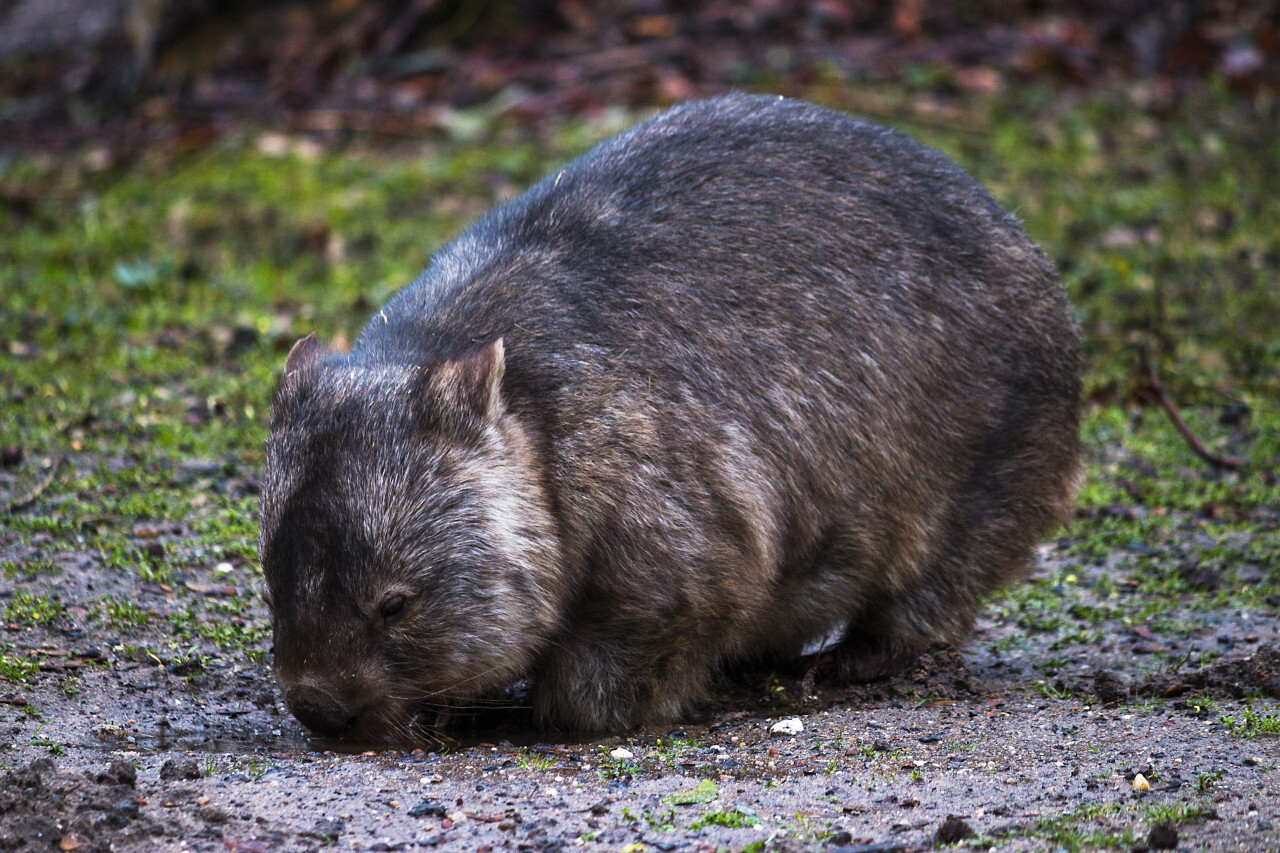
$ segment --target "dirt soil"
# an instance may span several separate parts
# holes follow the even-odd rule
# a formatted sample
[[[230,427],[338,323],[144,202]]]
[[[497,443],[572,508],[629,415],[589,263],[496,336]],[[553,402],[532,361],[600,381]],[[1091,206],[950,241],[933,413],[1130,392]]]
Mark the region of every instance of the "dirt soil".
[[[107,595],[163,618],[191,601],[250,594],[254,579],[223,564],[194,569],[162,585],[132,574],[102,571],[94,548],[0,533],[0,561],[61,569],[0,579],[0,604],[51,592],[66,606],[60,617],[42,625],[6,624],[0,640],[19,651],[37,650],[45,663],[24,684],[0,679],[0,730],[9,746],[0,756],[0,850],[415,850],[921,850],[949,842],[1011,850],[1160,849],[1280,851],[1280,778],[1276,737],[1243,737],[1242,718],[1280,693],[1280,636],[1274,614],[1189,606],[1172,617],[1193,630],[1167,635],[1142,624],[1097,623],[1098,642],[1063,646],[1059,632],[1032,630],[997,601],[980,621],[974,641],[961,652],[937,649],[898,679],[852,687],[804,683],[805,665],[788,674],[752,672],[725,679],[703,714],[678,726],[597,738],[531,730],[518,709],[467,722],[436,742],[387,750],[317,741],[287,714],[272,679],[269,654],[222,651],[197,636],[185,656],[161,657],[157,622],[110,628],[80,604]],[[1118,558],[1070,565],[1047,544],[1036,577],[1047,594],[1070,582],[1077,610],[1097,604],[1095,590]],[[138,544],[182,539],[184,520],[135,531]],[[240,621],[265,626],[266,609],[255,595]]]

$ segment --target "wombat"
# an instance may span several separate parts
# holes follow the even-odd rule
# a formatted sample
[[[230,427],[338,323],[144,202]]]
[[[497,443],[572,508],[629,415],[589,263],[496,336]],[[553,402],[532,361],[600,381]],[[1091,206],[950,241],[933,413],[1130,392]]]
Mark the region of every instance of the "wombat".
[[[485,217],[433,258],[428,269],[373,316],[349,353],[331,352],[309,335],[291,350],[273,403],[262,499],[261,554],[274,630],[275,671],[289,710],[314,733],[365,739],[412,739],[425,712],[472,707],[525,679],[540,724],[578,730],[617,730],[687,714],[722,664],[797,655],[809,641],[846,626],[836,652],[859,677],[891,670],[935,642],[963,642],[983,596],[1027,571],[1036,541],[1070,514],[1077,477],[1081,355],[1074,317],[1050,263],[998,203],[946,157],[893,131],[800,101],[736,94],[676,107],[602,144]]]

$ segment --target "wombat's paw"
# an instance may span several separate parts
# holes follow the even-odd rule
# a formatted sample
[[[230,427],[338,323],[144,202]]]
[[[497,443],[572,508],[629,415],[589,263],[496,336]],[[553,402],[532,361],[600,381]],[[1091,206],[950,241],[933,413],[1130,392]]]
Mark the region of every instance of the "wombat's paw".
[[[904,671],[914,664],[924,649],[919,646],[879,636],[848,630],[840,643],[821,657],[828,658],[825,664],[820,658],[817,668],[818,676],[838,684],[864,683],[892,676]]]

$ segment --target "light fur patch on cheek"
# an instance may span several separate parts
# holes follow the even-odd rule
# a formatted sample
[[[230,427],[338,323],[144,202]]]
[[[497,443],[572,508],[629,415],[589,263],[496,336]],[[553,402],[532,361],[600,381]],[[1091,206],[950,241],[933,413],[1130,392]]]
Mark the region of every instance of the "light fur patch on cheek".
[[[524,612],[531,623],[546,623],[555,618],[552,598],[560,584],[561,563],[545,508],[545,498],[532,476],[527,450],[520,441],[492,426],[488,431],[487,451],[473,452],[458,460],[458,472],[469,481],[478,495],[483,513],[490,550],[498,559],[498,571],[486,573],[484,579],[494,608],[505,614]],[[518,572],[526,584],[515,585],[511,573]]]

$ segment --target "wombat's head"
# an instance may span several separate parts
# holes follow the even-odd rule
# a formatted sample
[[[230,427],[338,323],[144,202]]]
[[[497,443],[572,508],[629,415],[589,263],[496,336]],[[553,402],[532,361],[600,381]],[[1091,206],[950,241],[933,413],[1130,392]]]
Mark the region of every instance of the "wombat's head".
[[[332,353],[309,336],[292,348],[274,401],[265,467],[260,548],[273,624],[276,676],[289,709],[305,725],[318,734],[366,739],[407,739],[418,712],[460,706],[510,684],[523,675],[559,617],[562,595],[558,541],[527,438],[503,405],[504,350],[501,339],[475,352],[430,364],[365,365],[355,356]]]

